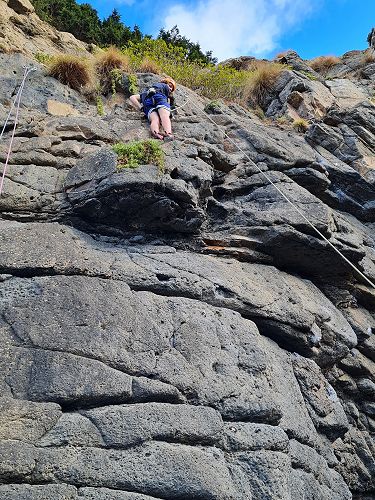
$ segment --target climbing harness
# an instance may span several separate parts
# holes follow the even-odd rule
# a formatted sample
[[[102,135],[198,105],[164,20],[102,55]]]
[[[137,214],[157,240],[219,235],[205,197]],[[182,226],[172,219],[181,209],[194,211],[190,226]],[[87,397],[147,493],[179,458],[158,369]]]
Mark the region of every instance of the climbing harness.
[[[5,176],[9,161],[12,149],[15,133],[16,128],[17,126],[22,93],[25,85],[26,79],[31,72],[36,70],[34,67],[28,66],[23,66],[24,71],[23,78],[13,101],[9,112],[6,119],[0,135],[0,140],[2,139],[7,126],[9,120],[13,110],[16,106],[16,110],[14,123],[11,137],[7,154],[5,163],[4,164],[3,172],[0,181],[0,197],[3,190]]]
[[[259,172],[279,193],[299,214],[308,224],[334,251],[348,264],[359,274],[371,287],[375,289],[375,283],[373,282],[354,265],[333,243],[329,241],[327,237],[310,221],[296,205],[272,180],[266,173],[262,171],[260,167],[254,162],[253,163],[251,159],[243,149],[224,132],[225,137],[249,160],[254,164],[256,168]],[[217,125],[213,119],[203,110],[202,111],[194,101],[193,104],[197,110],[204,113],[213,124],[217,127]]]

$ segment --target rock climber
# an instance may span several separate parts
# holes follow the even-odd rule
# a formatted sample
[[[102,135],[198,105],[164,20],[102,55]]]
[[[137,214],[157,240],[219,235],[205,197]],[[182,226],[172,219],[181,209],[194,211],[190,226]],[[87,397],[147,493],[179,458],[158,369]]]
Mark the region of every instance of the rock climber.
[[[154,84],[148,89],[140,94],[135,94],[130,96],[130,103],[137,109],[142,110],[148,119],[150,124],[150,129],[151,133],[154,138],[166,141],[173,140],[173,137],[171,125],[171,105],[174,106],[174,100],[173,93],[176,88],[176,83],[171,77],[165,77],[159,82]],[[160,132],[163,127],[164,133]]]
[[[374,53],[375,51],[375,28],[372,28],[370,32],[367,37],[367,41],[370,48]]]

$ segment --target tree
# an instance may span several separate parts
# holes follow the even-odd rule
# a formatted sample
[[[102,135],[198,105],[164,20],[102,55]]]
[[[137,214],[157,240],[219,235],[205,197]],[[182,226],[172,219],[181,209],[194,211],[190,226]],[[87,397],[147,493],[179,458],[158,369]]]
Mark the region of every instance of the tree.
[[[101,45],[107,46],[114,45],[121,48],[132,38],[132,32],[129,27],[124,25],[121,21],[121,16],[115,8],[111,14],[108,18],[103,20],[102,24],[101,35]]]
[[[187,56],[187,60],[191,61],[198,62],[205,64],[217,64],[217,58],[212,57],[212,50],[204,53],[202,51],[199,43],[194,43],[192,42],[184,36],[180,35],[179,29],[176,24],[171,30],[167,31],[165,29],[161,29],[159,33],[158,38],[162,39],[169,44],[170,44],[184,48],[186,51]]]

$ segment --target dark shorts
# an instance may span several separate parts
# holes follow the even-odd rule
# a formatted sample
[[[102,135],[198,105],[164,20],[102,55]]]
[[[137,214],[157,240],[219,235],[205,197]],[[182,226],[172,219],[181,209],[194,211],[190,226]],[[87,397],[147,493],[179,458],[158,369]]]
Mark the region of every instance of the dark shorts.
[[[148,97],[144,100],[143,107],[144,112],[148,119],[150,119],[150,114],[160,108],[164,108],[168,110],[170,110],[170,106],[169,104],[166,95],[156,93],[153,97]]]

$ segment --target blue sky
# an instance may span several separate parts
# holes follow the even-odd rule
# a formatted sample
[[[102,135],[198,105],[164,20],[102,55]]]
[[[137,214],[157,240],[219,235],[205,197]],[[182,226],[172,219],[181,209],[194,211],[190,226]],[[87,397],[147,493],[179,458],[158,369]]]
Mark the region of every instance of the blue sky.
[[[168,0],[90,0],[89,2],[97,11],[101,18],[108,16],[114,8],[118,10],[124,23],[131,26],[138,25],[142,32],[156,36],[161,27],[169,29],[177,24],[181,33],[194,42],[199,42],[203,51],[212,50],[214,55],[220,60],[241,55],[253,55],[257,57],[272,58],[276,53],[292,47],[305,59],[328,54],[342,55],[346,51],[366,48],[366,35],[375,23],[375,0],[180,0],[176,1]]]

